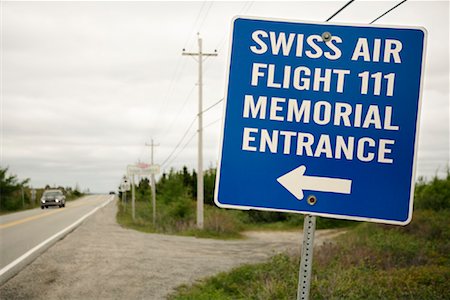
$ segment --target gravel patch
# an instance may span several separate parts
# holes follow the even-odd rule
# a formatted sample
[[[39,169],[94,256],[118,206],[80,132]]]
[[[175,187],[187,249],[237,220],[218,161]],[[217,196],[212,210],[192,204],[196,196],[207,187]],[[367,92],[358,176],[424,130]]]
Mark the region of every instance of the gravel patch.
[[[201,278],[210,276],[219,272],[227,271],[241,264],[261,262],[278,253],[285,252],[298,252],[301,247],[301,231],[294,232],[246,232],[247,239],[227,241],[157,234],[147,234],[123,228],[115,222],[117,205],[113,202],[97,212],[73,232],[57,243],[0,288],[0,299],[163,299],[179,285],[191,283]],[[340,233],[332,230],[316,231],[316,243],[322,243]]]

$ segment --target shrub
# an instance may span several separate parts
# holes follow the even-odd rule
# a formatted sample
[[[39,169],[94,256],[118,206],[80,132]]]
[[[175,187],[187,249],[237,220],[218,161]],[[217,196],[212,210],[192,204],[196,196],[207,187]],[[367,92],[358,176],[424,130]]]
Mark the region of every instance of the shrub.
[[[311,289],[312,299],[390,299],[394,300],[399,299],[449,299],[448,295],[450,275],[448,268],[441,266],[432,265],[430,266],[416,266],[391,270],[370,270],[360,267],[356,267],[341,269],[324,270],[313,283]]]
[[[237,215],[231,211],[225,210],[220,210],[216,208],[212,207],[207,207],[205,214],[205,219],[204,226],[205,230],[215,232],[220,234],[229,235],[236,235],[242,228],[242,224]]]
[[[412,228],[387,226],[372,224],[361,224],[336,240],[334,243],[328,243],[315,251],[311,292],[311,299],[449,299],[450,277],[449,251],[438,253],[439,260],[435,258],[436,253],[434,247],[447,242],[444,235],[438,235],[431,241],[426,240],[419,234],[412,233]],[[241,266],[231,271],[201,281],[191,286],[183,286],[168,299],[295,299],[297,290],[299,257],[282,254],[273,257],[270,261],[261,264]],[[437,212],[432,212],[433,224],[444,220],[436,216]],[[415,222],[421,222],[425,219],[418,217]],[[423,224],[416,224],[419,229]]]
[[[296,259],[286,255],[282,254],[273,257],[269,262],[255,265],[246,265],[239,267],[228,273],[221,273],[214,277],[209,278],[196,284],[191,287],[183,286],[178,289],[178,294],[169,296],[169,299],[176,299],[181,300],[196,299],[295,299],[296,291],[291,288],[297,285],[295,276],[291,276],[299,271],[297,270],[298,262]]]
[[[25,185],[29,182],[29,178],[20,182],[15,175],[7,175],[8,168],[4,168],[0,167],[0,210],[5,211],[13,211],[19,209],[23,207],[22,198],[22,190],[28,189]],[[27,193],[24,193],[24,202],[29,203],[29,199]]]
[[[428,183],[421,179],[419,181],[416,185],[415,193],[414,206],[417,209],[428,209],[436,211],[446,210],[450,210],[450,171],[447,171],[447,174],[446,178],[442,179],[435,177]]]
[[[248,211],[248,221],[251,223],[268,223],[273,222],[284,221],[288,219],[288,215],[289,214],[276,212],[266,211],[265,211],[252,210]]]

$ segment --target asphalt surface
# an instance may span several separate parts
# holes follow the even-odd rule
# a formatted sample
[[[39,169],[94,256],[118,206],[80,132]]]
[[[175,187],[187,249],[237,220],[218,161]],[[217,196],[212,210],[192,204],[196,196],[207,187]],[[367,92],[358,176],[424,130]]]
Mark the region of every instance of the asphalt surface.
[[[41,208],[34,209],[6,215],[0,217],[0,270],[31,249],[70,225],[80,218],[111,198],[109,195],[89,195],[81,198],[75,201],[68,201],[65,208],[54,207],[42,210]]]
[[[247,232],[247,239],[228,241],[156,234],[147,234],[123,228],[116,223],[115,216],[117,209],[116,203],[112,202],[92,215],[79,227],[49,249],[14,277],[0,287],[0,298],[5,299],[165,299],[178,285],[191,283],[201,278],[210,276],[222,271],[226,271],[242,264],[264,261],[274,254],[282,252],[298,252],[301,246],[301,232]],[[317,231],[315,241],[320,244],[340,233],[335,231]]]

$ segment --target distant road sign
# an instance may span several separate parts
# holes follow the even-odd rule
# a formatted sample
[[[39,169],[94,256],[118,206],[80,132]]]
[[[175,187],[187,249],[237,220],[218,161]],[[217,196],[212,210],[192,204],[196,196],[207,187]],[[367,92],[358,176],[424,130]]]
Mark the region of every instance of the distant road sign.
[[[121,191],[130,191],[131,187],[131,185],[129,179],[126,177],[124,177],[120,186]]]
[[[156,164],[150,165],[152,164],[139,163],[138,164],[130,165],[127,166],[127,173],[130,175],[139,175],[143,176],[147,175],[156,174],[160,172],[160,166]]]
[[[356,25],[340,25],[325,23],[306,23],[239,17],[233,23],[224,119],[215,196],[216,205],[227,208],[252,209],[307,213],[312,215],[395,224],[406,224],[411,220],[422,77],[426,33],[424,29],[392,26]]]
[[[150,168],[150,173],[152,174],[156,174],[160,173],[160,165],[154,164],[152,165],[150,165],[149,170]]]

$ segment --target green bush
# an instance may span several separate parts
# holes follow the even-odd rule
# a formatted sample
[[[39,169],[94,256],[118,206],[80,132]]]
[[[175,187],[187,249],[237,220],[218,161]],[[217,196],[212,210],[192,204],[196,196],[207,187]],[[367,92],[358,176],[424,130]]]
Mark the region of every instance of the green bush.
[[[240,232],[243,228],[243,224],[240,219],[239,212],[229,210],[221,209],[216,208],[212,206],[206,206],[205,215],[204,225],[204,229],[211,234],[215,233],[220,235],[224,237],[240,237]]]
[[[428,209],[436,211],[446,210],[450,210],[450,171],[447,171],[447,176],[443,179],[439,179],[438,177],[434,177],[430,182],[426,182],[421,178],[417,184],[416,183],[414,204],[415,209]]]
[[[0,211],[14,211],[24,207],[25,204],[29,204],[30,200],[28,194],[24,191],[29,189],[25,185],[30,181],[28,179],[21,181],[18,180],[17,176],[13,175],[8,175],[8,168],[4,168],[0,167]]]
[[[448,295],[450,275],[449,268],[442,266],[430,265],[432,266],[417,266],[387,270],[370,270],[359,266],[348,268],[325,270],[319,270],[319,273],[313,283],[311,289],[312,299],[390,299],[394,300],[399,299],[449,299]],[[331,272],[337,272],[332,275]]]
[[[342,228],[351,226],[355,226],[360,223],[359,222],[344,220],[329,218],[321,217],[317,217],[316,222],[316,228],[319,229],[323,229]]]
[[[285,221],[287,220],[289,215],[285,213],[266,211],[251,210],[247,212],[248,214],[248,222],[251,223],[269,223],[274,222]]]
[[[157,218],[154,227],[152,220],[152,208],[146,203],[142,201],[135,201],[136,218],[133,222],[131,211],[131,207],[130,203],[126,204],[118,203],[119,208],[117,214],[117,220],[119,224],[127,227],[146,232],[153,232],[194,236],[209,238],[237,238],[241,237],[240,232],[242,229],[242,224],[238,213],[231,211],[223,210],[205,205],[204,218],[204,230],[198,230],[196,223],[196,203],[188,199],[179,199],[168,204],[157,204]]]
[[[339,237],[332,243],[327,243],[314,252],[313,275],[311,289],[311,299],[449,299],[450,281],[449,212],[419,211],[415,212],[411,223],[406,227],[363,223],[349,230],[346,234]],[[221,274],[201,281],[191,286],[182,286],[169,299],[295,299],[297,290],[299,257],[282,254],[274,257],[266,263],[239,267],[230,272]]]
[[[227,273],[221,273],[216,276],[204,280],[192,286],[182,286],[178,289],[177,294],[169,295],[169,299],[185,300],[204,299],[295,299],[297,292],[291,288],[297,285],[295,276],[288,276],[297,273],[298,261],[286,255],[276,255],[267,263],[252,265],[245,265],[237,268],[231,272]]]

